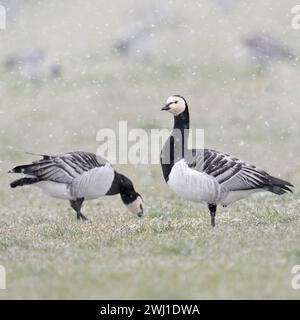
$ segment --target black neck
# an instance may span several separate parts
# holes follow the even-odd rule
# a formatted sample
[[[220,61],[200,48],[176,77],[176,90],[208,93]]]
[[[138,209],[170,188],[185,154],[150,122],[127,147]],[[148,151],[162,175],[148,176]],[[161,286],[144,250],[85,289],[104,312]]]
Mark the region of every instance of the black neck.
[[[177,116],[174,116],[174,124],[173,129],[181,129],[179,130],[189,129],[190,122],[189,117],[189,112],[187,104],[186,105],[185,111]]]
[[[186,106],[185,111],[177,116],[174,116],[174,123],[173,130],[172,134],[175,139],[172,139],[171,142],[173,144],[174,156],[174,163],[175,163],[183,158],[184,158],[184,154],[187,148],[189,132],[189,125],[190,127],[189,118],[189,111],[187,105]]]
[[[189,132],[189,112],[187,104],[186,105],[185,111],[177,116],[174,116],[174,123],[173,130],[169,138],[166,142],[162,150],[161,157],[161,164],[164,177],[167,182],[170,173],[175,163],[183,158],[185,153],[187,149],[187,145]]]
[[[107,193],[105,194],[108,195],[115,195],[120,193],[120,187],[121,175],[117,172],[115,170],[115,174],[114,179],[112,183],[111,187]]]
[[[108,195],[113,195],[120,194],[121,197],[124,204],[128,204],[135,200],[137,196],[137,194],[130,179],[123,175],[115,171],[115,176],[112,184],[110,190],[105,194]]]

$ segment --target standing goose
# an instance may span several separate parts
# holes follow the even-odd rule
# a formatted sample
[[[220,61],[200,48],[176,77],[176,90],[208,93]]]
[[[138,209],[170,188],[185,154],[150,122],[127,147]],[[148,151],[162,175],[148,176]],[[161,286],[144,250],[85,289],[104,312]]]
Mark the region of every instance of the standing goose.
[[[164,179],[172,190],[178,195],[186,199],[196,202],[202,202],[207,203],[211,218],[211,225],[215,227],[215,218],[217,205],[221,205],[225,206],[244,198],[257,191],[268,191],[280,195],[292,190],[288,187],[294,187],[291,183],[274,177],[259,169],[228,154],[209,149],[193,149],[189,150],[187,146],[189,123],[189,112],[186,100],[181,95],[173,95],[168,98],[166,104],[162,109],[171,113],[174,117],[174,125],[172,133],[166,142],[161,152],[161,163]]]
[[[141,217],[143,213],[144,207],[143,201],[140,195],[136,192],[130,179],[123,175],[115,171],[109,162],[103,158],[92,153],[82,152],[71,152],[56,156],[40,155],[44,158],[36,161],[31,164],[18,166],[9,171],[9,173],[22,173],[26,176],[22,178],[14,181],[9,185],[13,188],[26,185],[34,185],[42,189],[44,193],[52,197],[56,198],[69,200],[72,208],[76,211],[77,219],[88,220],[81,212],[81,207],[84,200],[89,200],[98,198],[105,195],[113,195],[120,194],[122,200],[126,207],[133,213]]]

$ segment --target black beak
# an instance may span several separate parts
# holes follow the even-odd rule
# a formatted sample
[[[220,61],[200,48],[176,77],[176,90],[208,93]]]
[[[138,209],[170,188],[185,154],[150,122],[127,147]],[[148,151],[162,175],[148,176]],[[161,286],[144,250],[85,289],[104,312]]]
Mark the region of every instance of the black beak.
[[[143,215],[143,208],[141,204],[140,206],[141,212],[138,213],[138,217],[142,217]]]
[[[171,109],[170,106],[172,103],[169,103],[165,105],[161,110],[163,111],[167,111]]]

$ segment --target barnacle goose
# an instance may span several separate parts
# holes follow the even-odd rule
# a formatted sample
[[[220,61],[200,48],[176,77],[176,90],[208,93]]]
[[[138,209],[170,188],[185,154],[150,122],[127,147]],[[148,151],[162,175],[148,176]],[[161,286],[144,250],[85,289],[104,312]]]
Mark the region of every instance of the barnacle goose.
[[[161,152],[161,165],[164,178],[171,189],[178,195],[191,201],[207,203],[211,218],[211,225],[215,227],[215,218],[217,205],[221,205],[226,206],[234,202],[244,198],[255,192],[265,190],[280,195],[292,190],[288,187],[294,187],[291,183],[274,177],[250,164],[224,153],[209,149],[188,149],[187,144],[189,124],[189,112],[186,100],[181,95],[173,95],[168,98],[166,104],[162,109],[167,111],[174,115],[174,125],[172,133],[166,142]]]
[[[81,212],[81,207],[84,200],[91,200],[106,195],[113,195],[120,194],[122,201],[131,212],[141,217],[144,209],[144,204],[141,196],[136,192],[130,179],[116,171],[106,159],[92,153],[84,152],[71,152],[65,154],[53,156],[45,155],[41,155],[43,158],[30,164],[17,166],[8,172],[11,173],[22,173],[26,176],[22,178],[14,181],[9,185],[13,188],[26,185],[33,185],[42,189],[44,193],[52,197],[56,198],[69,200],[72,208],[76,211],[77,219],[88,220]]]

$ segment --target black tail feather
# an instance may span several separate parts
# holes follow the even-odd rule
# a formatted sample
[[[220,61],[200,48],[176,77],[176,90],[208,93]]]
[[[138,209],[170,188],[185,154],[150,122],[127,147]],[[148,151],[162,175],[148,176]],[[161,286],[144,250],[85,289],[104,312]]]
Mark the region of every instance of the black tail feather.
[[[11,188],[14,188],[20,186],[28,185],[33,184],[39,181],[39,179],[35,177],[26,177],[16,180],[11,183],[10,184]]]
[[[294,187],[290,182],[274,177],[270,176],[269,178],[270,184],[267,189],[271,192],[280,195],[289,192],[293,192],[291,188],[289,187]]]
[[[19,173],[28,174],[31,172],[28,172],[28,169],[33,165],[31,164],[27,165],[23,165],[17,166],[9,171],[7,172],[10,173]]]
[[[40,154],[28,152],[25,153],[29,154],[43,157],[43,159],[41,160],[35,161],[32,163],[27,165],[23,165],[17,166],[14,168],[8,171],[8,173],[17,173],[30,174],[34,175],[32,171],[33,170],[35,169],[36,164],[41,162],[44,160],[49,160],[53,157],[52,156]]]
[[[43,158],[42,160],[36,161],[30,164],[17,166],[7,172],[10,173],[21,173],[26,175],[28,175],[20,179],[14,181],[10,183],[11,188],[15,188],[15,187],[33,184],[41,180],[37,177],[36,176],[35,172],[41,168],[41,162],[43,166],[43,168],[48,165],[49,165],[49,160],[53,157],[46,155],[37,154],[31,153],[27,153],[30,154],[36,155],[38,156],[42,156]]]

